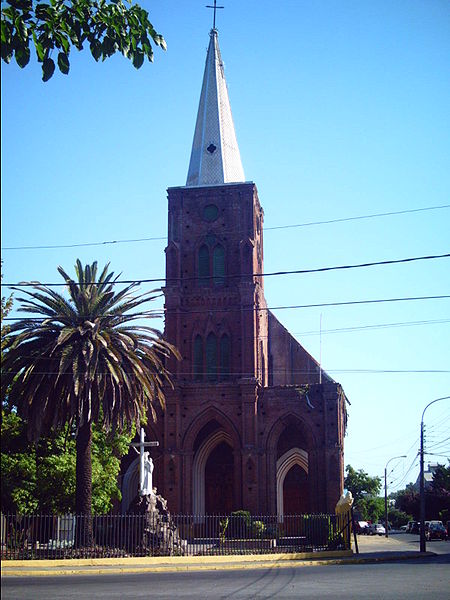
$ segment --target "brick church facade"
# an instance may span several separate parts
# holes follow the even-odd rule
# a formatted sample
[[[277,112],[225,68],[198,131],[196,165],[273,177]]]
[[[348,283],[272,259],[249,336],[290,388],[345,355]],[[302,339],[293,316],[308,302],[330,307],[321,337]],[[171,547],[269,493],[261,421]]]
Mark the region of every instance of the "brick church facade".
[[[159,441],[159,447],[151,450],[154,463],[154,482],[173,513],[222,514],[244,508],[255,514],[279,514],[333,511],[343,489],[343,448],[346,423],[346,399],[342,387],[321,370],[319,364],[290,334],[267,307],[264,295],[263,260],[263,213],[255,183],[245,180],[237,144],[219,48],[217,30],[211,32],[187,182],[186,186],[168,188],[168,241],[166,249],[165,338],[179,349],[182,361],[170,360],[167,366],[173,375],[174,389],[166,389],[166,409],[159,414],[157,422],[147,426],[147,439]],[[129,464],[124,476],[122,509],[126,510],[137,491],[137,463],[137,458]]]

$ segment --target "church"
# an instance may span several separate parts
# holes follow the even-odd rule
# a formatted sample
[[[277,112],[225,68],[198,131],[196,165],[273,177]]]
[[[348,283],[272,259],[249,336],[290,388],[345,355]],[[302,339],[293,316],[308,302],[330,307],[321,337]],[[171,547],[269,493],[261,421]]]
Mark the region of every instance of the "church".
[[[239,152],[218,40],[218,31],[213,27],[210,36],[186,185],[168,188],[168,238],[166,250],[165,319],[164,338],[178,348],[182,360],[171,359],[166,366],[172,374],[174,389],[166,389],[166,407],[158,416],[157,422],[146,426],[147,439],[159,442],[159,447],[150,449],[154,465],[153,483],[166,499],[171,512],[197,515],[226,514],[243,508],[255,515],[275,515],[332,512],[343,490],[343,459],[347,401],[341,385],[332,379],[268,309],[264,295],[263,258],[263,212],[255,183],[246,180]],[[122,481],[122,511],[126,512],[138,491],[138,459],[130,455],[125,463]]]

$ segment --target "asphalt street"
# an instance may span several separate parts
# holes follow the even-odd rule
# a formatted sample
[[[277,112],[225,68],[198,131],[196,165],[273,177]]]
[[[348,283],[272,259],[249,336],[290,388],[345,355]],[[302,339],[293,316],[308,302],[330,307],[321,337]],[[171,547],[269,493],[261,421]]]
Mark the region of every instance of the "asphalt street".
[[[261,570],[209,571],[205,572],[129,574],[30,578],[7,578],[2,581],[2,595],[4,600],[27,600],[132,599],[171,600],[180,598],[241,600],[246,599],[268,600],[273,598],[286,599],[333,599],[422,600],[428,598],[435,600],[448,600],[450,587],[450,554],[435,557],[390,563],[339,565],[304,567],[269,568]]]
[[[389,535],[388,539],[383,536],[358,536],[360,550],[363,554],[366,552],[373,552],[386,550],[391,551],[397,548],[406,551],[419,551],[420,547],[420,540],[417,534],[394,533]],[[426,550],[438,554],[450,554],[450,540],[447,541],[437,540],[426,541]],[[395,542],[395,547],[391,542]]]

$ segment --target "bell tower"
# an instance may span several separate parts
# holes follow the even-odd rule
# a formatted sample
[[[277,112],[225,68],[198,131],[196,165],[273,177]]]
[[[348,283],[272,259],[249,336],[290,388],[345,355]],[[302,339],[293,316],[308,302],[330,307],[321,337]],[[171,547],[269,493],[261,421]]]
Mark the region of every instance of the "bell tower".
[[[263,214],[255,184],[245,181],[230,105],[216,29],[211,29],[205,68],[186,186],[168,189],[169,208],[168,243],[166,250],[166,339],[178,347],[183,357],[181,362],[173,361],[169,367],[179,384],[255,380],[264,386],[267,381],[267,314],[263,291]]]

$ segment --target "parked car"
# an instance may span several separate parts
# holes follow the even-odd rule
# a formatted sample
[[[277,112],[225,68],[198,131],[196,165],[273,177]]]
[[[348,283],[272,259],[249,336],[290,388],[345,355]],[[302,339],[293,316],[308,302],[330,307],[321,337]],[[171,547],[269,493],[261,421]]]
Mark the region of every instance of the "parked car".
[[[408,524],[404,524],[406,525],[402,525],[400,528],[400,531],[405,532],[406,532],[408,528]]]
[[[428,541],[435,539],[439,539],[443,540],[447,539],[447,532],[441,521],[432,521],[425,525],[425,536]]]
[[[372,524],[370,527],[369,534],[372,535],[385,535],[386,531],[384,526],[379,523],[375,523],[377,524]]]
[[[369,533],[370,527],[369,523],[366,521],[357,521],[356,524],[356,530],[357,534],[362,535],[366,535]]]
[[[420,532],[420,522],[416,521],[409,521],[407,527],[407,533],[415,534],[419,534]]]

